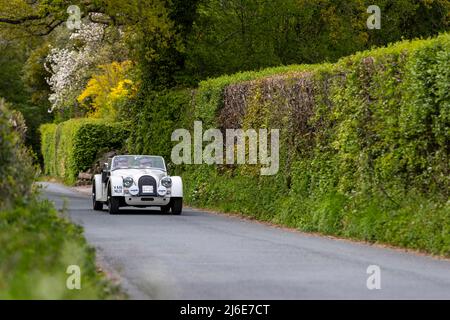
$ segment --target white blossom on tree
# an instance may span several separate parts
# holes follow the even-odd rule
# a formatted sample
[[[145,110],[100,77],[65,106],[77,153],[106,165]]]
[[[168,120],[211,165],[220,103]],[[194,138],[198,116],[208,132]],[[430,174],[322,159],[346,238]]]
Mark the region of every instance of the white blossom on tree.
[[[101,24],[90,22],[83,22],[80,29],[78,29],[70,35],[68,48],[52,48],[46,59],[45,68],[52,75],[46,79],[52,91],[49,97],[52,106],[49,112],[65,106],[65,104],[74,102],[76,97],[83,89],[89,77],[89,70],[96,66],[96,62],[98,58],[97,52],[102,43],[105,31],[105,26]]]

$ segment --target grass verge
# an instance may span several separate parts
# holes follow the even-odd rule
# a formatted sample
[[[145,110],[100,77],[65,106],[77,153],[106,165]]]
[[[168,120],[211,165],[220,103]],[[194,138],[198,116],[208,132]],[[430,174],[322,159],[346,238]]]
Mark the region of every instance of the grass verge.
[[[115,299],[126,298],[117,285],[112,285],[105,275],[98,271],[95,260],[95,251],[87,243],[84,237],[82,228],[72,223],[64,215],[57,211],[50,202],[34,199],[27,203],[17,205],[11,209],[0,211],[0,275],[0,299]],[[70,276],[74,273],[67,273],[68,267],[74,265],[80,267],[80,280],[81,288],[72,290],[68,289],[66,282],[71,280]]]

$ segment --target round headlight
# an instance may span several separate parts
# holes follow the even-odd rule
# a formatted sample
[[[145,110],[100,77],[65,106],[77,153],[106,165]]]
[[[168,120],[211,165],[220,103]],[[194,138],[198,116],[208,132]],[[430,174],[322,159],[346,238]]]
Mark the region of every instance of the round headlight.
[[[127,177],[123,179],[123,183],[124,187],[128,188],[132,186],[134,181],[133,182],[133,178],[131,177]]]
[[[161,183],[164,187],[169,188],[172,186],[172,181],[170,177],[166,177],[162,179],[161,182]]]

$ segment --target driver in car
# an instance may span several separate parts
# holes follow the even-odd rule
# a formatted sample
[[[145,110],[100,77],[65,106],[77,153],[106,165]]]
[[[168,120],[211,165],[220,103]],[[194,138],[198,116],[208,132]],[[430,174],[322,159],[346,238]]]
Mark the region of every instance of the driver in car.
[[[125,158],[119,158],[115,159],[115,167],[118,168],[127,168],[128,166],[128,160]]]
[[[139,159],[139,167],[142,168],[150,168],[152,164],[150,159],[148,158],[143,158]]]

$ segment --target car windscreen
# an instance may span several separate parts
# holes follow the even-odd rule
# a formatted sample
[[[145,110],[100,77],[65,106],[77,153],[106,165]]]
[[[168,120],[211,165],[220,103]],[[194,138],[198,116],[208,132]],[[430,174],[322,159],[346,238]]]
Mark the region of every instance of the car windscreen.
[[[123,169],[150,169],[154,168],[158,169],[165,170],[164,162],[162,157],[152,156],[118,156],[113,159],[112,170]]]

